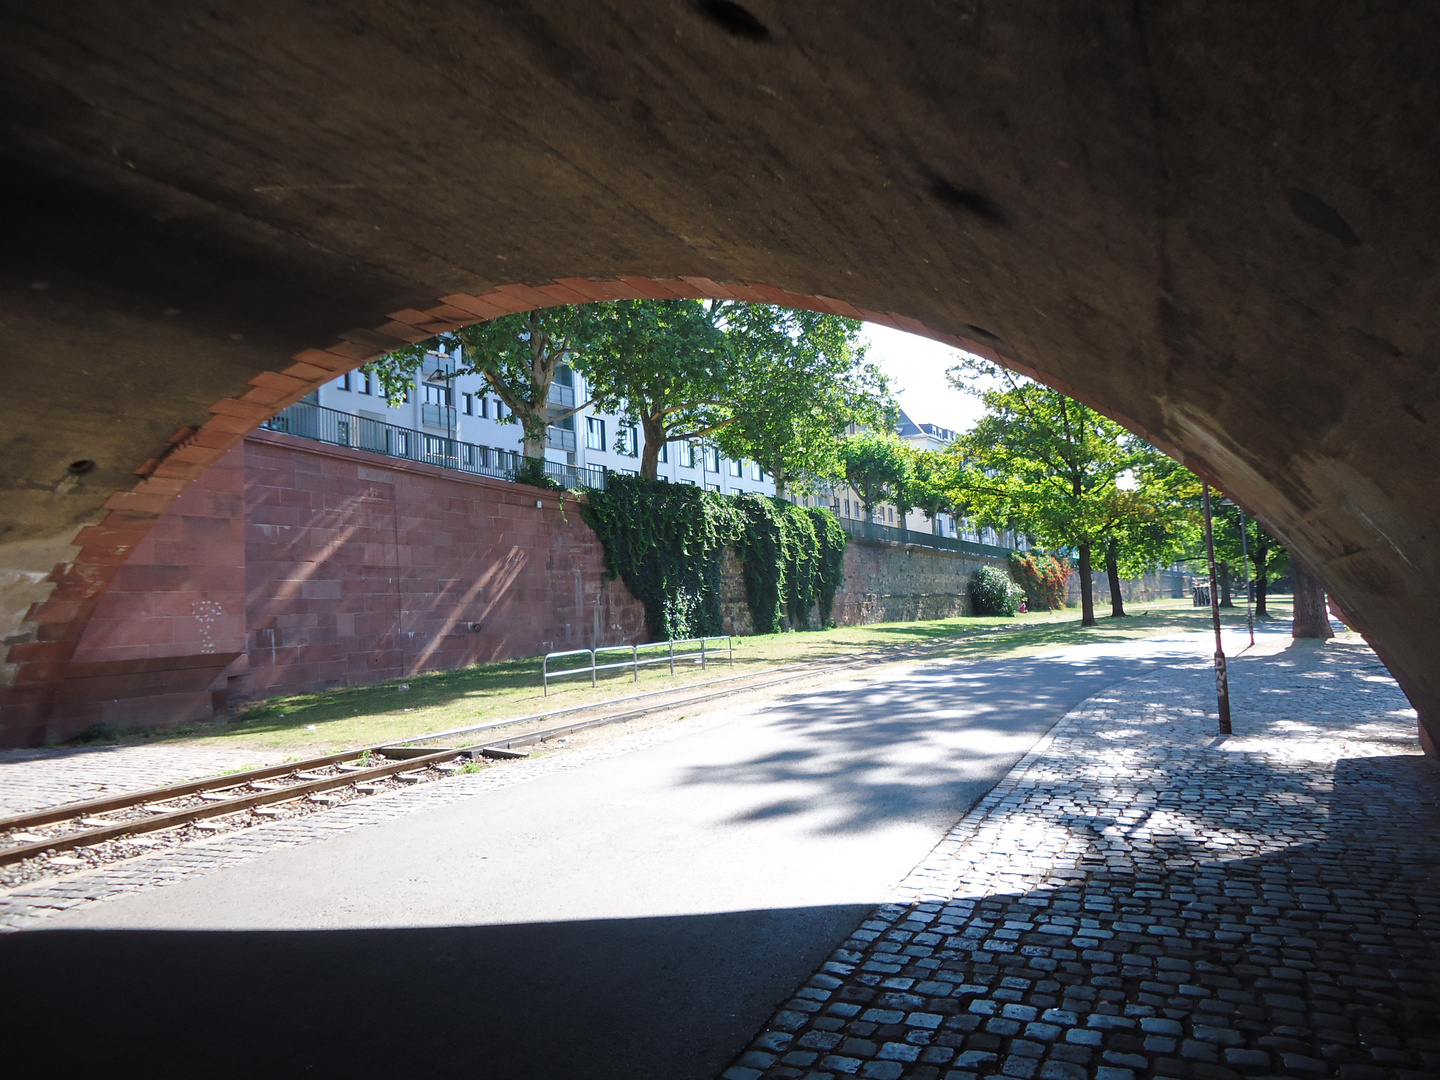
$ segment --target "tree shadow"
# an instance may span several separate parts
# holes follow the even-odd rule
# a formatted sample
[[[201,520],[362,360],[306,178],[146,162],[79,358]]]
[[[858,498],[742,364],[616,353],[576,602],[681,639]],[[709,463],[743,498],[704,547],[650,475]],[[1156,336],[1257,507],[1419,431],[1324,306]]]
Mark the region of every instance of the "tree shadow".
[[[970,806],[1066,712],[1113,680],[1155,668],[1154,660],[1110,661],[1104,664],[1023,659],[1000,662],[930,661],[921,669],[878,683],[841,684],[815,693],[792,695],[766,712],[766,726],[779,733],[778,750],[762,750],[735,760],[692,766],[685,771],[681,784],[719,789],[734,786],[776,794],[734,820],[765,820],[824,809],[814,829],[831,834],[879,828],[891,822],[921,820],[943,826]]]

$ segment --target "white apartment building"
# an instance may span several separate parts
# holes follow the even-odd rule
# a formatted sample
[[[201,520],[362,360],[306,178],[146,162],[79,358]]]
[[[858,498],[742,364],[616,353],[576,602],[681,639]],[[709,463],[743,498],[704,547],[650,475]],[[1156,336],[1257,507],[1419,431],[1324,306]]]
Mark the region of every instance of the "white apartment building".
[[[416,377],[416,385],[405,402],[391,407],[374,379],[358,369],[321,387],[308,402],[355,418],[357,435],[352,445],[367,449],[364,420],[387,425],[413,432],[422,453],[386,450],[395,456],[433,458],[458,452],[447,448],[451,439],[461,444],[459,455],[467,453],[464,444],[516,453],[522,448],[521,428],[481,375],[454,375],[455,359],[440,353],[430,353]],[[559,415],[588,401],[581,373],[563,365],[558,368],[548,398],[553,419],[547,430],[546,461],[583,469],[599,468],[624,474],[638,474],[643,437],[638,427],[624,423],[618,416],[585,407],[570,416]],[[774,483],[754,462],[726,459],[715,446],[700,442],[674,442],[663,447],[657,475],[668,482],[693,484],[726,494],[753,492],[774,496]],[[393,440],[404,435],[393,432],[386,443],[372,437],[368,448],[393,447]]]

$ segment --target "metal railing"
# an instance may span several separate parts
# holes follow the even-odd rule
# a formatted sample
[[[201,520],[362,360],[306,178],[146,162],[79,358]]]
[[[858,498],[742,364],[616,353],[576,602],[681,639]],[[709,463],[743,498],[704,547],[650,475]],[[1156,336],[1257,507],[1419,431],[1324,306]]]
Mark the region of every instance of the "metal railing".
[[[639,669],[643,666],[668,663],[670,674],[674,674],[676,661],[697,663],[704,669],[711,660],[719,661],[718,653],[723,652],[727,663],[733,666],[733,637],[726,635],[632,645],[625,645],[553,652],[546,654],[542,661],[543,694],[548,696],[548,684],[550,680],[589,674],[594,688],[598,685],[598,673],[607,670],[632,669],[634,682],[638,682]],[[557,671],[550,671],[550,662],[564,658],[589,656],[589,665],[566,666]],[[630,652],[630,659],[603,663],[599,662],[601,654],[613,654]],[[708,649],[711,642],[725,642],[722,649]],[[699,645],[687,651],[682,647]],[[665,650],[657,655],[653,650]],[[642,656],[644,650],[653,651]]]
[[[456,411],[453,407],[430,403],[423,403],[421,407],[422,413],[421,419],[423,424],[429,426],[450,428],[454,426],[456,419]]]
[[[576,434],[573,430],[569,430],[553,425],[548,425],[546,431],[546,443],[547,447],[573,453],[576,448]]]
[[[556,382],[552,382],[549,388],[547,399],[548,404],[557,406],[563,409],[574,408],[576,397],[574,386],[566,386]]]
[[[980,556],[1007,558],[1015,549],[894,527],[842,517],[840,521],[847,534],[854,538],[876,542],[905,544]]]
[[[289,407],[261,425],[265,429],[310,439],[330,445],[346,447],[498,479],[513,480],[527,461],[521,452],[479,445],[414,430],[320,406],[302,402]],[[567,489],[585,487],[601,490],[605,488],[606,470],[600,466],[577,466],[545,461],[545,474]]]

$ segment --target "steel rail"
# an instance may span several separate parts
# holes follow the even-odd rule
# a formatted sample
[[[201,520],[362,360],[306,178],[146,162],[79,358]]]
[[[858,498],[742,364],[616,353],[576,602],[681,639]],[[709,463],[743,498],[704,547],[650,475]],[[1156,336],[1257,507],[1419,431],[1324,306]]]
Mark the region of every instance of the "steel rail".
[[[260,768],[81,802],[64,804],[42,810],[0,819],[0,830],[41,826],[72,818],[103,813],[149,802],[161,801],[186,795],[241,786],[255,780],[267,779],[311,768],[321,767],[360,756],[365,752],[362,748],[284,764]],[[380,748],[375,746],[370,752],[378,752]]]
[[[46,853],[90,845],[119,837],[161,830],[212,817],[221,817],[257,806],[289,801],[302,796],[360,783],[457,757],[463,752],[454,748],[357,771],[302,782],[298,784],[156,815],[150,818],[117,823],[47,840],[42,840],[0,850],[0,865],[6,865]],[[289,771],[296,771],[298,764],[291,764]],[[133,801],[130,806],[144,805]]]

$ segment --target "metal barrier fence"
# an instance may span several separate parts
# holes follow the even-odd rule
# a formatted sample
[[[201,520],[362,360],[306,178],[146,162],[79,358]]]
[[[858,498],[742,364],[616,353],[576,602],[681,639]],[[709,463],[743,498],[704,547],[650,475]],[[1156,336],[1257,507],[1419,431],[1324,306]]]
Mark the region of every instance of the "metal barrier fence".
[[[689,659],[704,669],[711,660],[718,662],[718,653],[724,652],[726,661],[733,666],[733,637],[726,635],[632,645],[615,646],[554,652],[546,654],[542,661],[543,694],[548,695],[549,680],[589,674],[592,682],[592,688],[598,685],[598,673],[605,670],[633,669],[633,681],[638,682],[639,669],[643,666],[668,663],[672,675],[675,671],[675,662]],[[588,655],[590,664],[551,671],[549,666],[553,660]],[[631,653],[630,659],[603,663],[599,662],[600,654]],[[642,650],[663,650],[663,654],[642,656]],[[708,649],[710,642],[725,642],[722,649]],[[683,646],[699,646],[685,651]]]
[[[266,429],[281,432],[331,445],[357,449],[392,457],[512,481],[526,462],[520,452],[469,443],[439,435],[409,429],[302,401],[287,408],[260,426]],[[606,469],[598,466],[577,466],[545,461],[545,473],[566,489],[585,487],[601,490],[605,489]]]
[[[841,526],[852,538],[877,542],[905,544],[980,556],[1006,558],[1016,549],[968,541],[957,538],[945,537],[923,532],[893,527],[851,518],[840,518]]]

